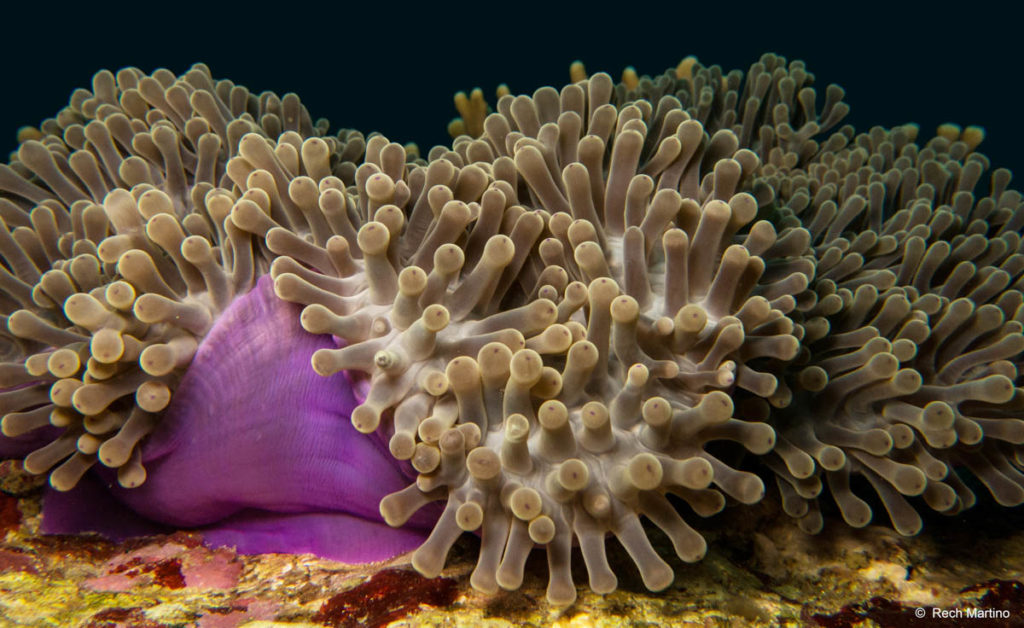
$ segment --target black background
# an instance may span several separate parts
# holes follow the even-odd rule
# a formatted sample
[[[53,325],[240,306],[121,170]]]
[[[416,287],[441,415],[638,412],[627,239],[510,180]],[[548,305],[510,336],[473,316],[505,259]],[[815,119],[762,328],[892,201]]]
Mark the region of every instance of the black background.
[[[422,149],[449,141],[445,128],[455,114],[452,93],[480,86],[493,105],[495,86],[505,81],[515,94],[567,82],[569,63],[581,58],[590,72],[604,70],[617,79],[627,64],[642,74],[657,74],[693,53],[704,63],[745,70],[765,50],[804,60],[820,86],[835,82],[845,87],[852,114],[846,119],[859,130],[916,121],[921,127],[920,139],[928,139],[942,121],[985,126],[988,135],[980,150],[998,165],[1024,174],[1021,113],[1022,28],[1016,16],[973,2],[959,14],[848,3],[784,4],[695,6],[680,3],[661,9],[643,3],[562,8],[521,4],[420,4],[414,11],[396,3],[315,7],[300,3],[222,8],[192,4],[84,5],[72,12],[49,4],[0,9],[2,98],[0,102],[0,155],[14,150],[16,130],[56,114],[76,86],[88,87],[95,70],[133,65],[148,72],[160,66],[181,74],[196,60],[209,64],[216,78],[228,78],[255,91],[297,92],[314,118],[327,117],[335,127],[381,132],[396,142],[416,141]]]

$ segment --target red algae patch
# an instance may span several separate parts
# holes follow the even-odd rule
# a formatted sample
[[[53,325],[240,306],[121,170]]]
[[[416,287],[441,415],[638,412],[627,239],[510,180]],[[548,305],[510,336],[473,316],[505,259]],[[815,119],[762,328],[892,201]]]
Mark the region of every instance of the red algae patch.
[[[165,628],[166,624],[152,621],[145,618],[143,609],[137,608],[123,608],[117,607],[103,610],[95,614],[85,626],[87,628],[120,628],[126,626],[130,626],[134,628]]]
[[[122,563],[109,570],[107,575],[87,580],[84,585],[96,591],[114,592],[125,591],[137,586],[143,586],[148,583],[172,589],[178,589],[184,587],[184,581],[180,571],[181,565],[180,560],[174,559],[148,562],[141,558],[137,557]]]
[[[17,498],[15,497],[0,493],[0,536],[18,527],[22,518]]]
[[[378,573],[364,583],[330,598],[313,617],[313,621],[334,627],[345,627],[366,626],[371,627],[384,626],[409,614],[422,604],[438,607],[450,606],[456,598],[458,591],[456,580],[448,578],[427,579],[412,571],[399,569],[387,569]]]

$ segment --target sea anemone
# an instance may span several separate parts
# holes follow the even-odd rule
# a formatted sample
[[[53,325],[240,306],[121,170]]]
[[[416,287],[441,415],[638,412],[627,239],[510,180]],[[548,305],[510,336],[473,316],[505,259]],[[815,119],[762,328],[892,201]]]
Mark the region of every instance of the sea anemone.
[[[29,452],[23,464],[32,473],[47,473],[58,492],[73,489],[92,466],[119,501],[155,521],[178,526],[215,525],[207,539],[234,544],[243,550],[315,551],[347,560],[380,559],[408,549],[420,534],[379,535],[376,489],[406,484],[406,476],[377,443],[357,436],[347,420],[356,399],[346,375],[324,380],[308,368],[310,354],[331,341],[302,332],[295,308],[274,298],[268,267],[280,238],[253,239],[250,232],[262,219],[292,226],[304,210],[318,213],[311,237],[329,238],[325,225],[346,212],[343,192],[366,145],[361,134],[345,130],[335,136],[325,135],[326,122],[315,125],[295,95],[253,94],[227,81],[213,81],[206,67],[198,64],[180,78],[160,69],[149,77],[134,69],[96,74],[92,92],[75,91],[68,109],[29,132],[9,165],[1,168],[3,197],[5,345],[2,454]],[[98,496],[88,476],[82,489],[67,497],[49,496],[45,529],[97,527],[115,535],[137,530],[127,517],[96,517]],[[272,153],[272,166],[302,174],[289,189],[278,190],[269,171],[253,168]],[[361,490],[362,467],[373,468],[380,485]],[[322,199],[322,206],[309,206],[310,196]],[[340,543],[345,538],[375,542]]]
[[[573,545],[579,546],[594,592],[610,592],[618,583],[605,555],[606,536],[618,538],[652,591],[670,586],[674,574],[646,537],[641,516],[665,532],[682,561],[699,561],[707,545],[680,512],[705,516],[764,497],[763,474],[774,475],[783,509],[811,533],[822,529],[819,498],[826,483],[846,522],[865,526],[872,509],[851,491],[851,475],[867,478],[900,533],[915,534],[922,525],[906,495],[948,514],[970,507],[976,498],[958,473],[969,470],[1003,506],[1024,503],[1022,393],[1015,386],[1024,347],[1022,200],[1003,169],[994,172],[989,196],[976,201],[974,190],[989,162],[975,150],[982,132],[948,127],[921,149],[912,125],[860,135],[840,124],[848,109],[834,85],[819,110],[812,76],[800,62],[766,54],[745,76],[689,59],[654,80],[627,69],[620,84],[574,64],[571,84],[518,97],[501,91],[493,114],[479,92],[455,98],[463,119],[449,126],[456,139],[421,158],[415,147],[314,122],[296,96],[253,95],[197,65],[185,75],[101,72],[55,119],[27,132],[10,165],[0,168],[0,272],[8,331],[0,382],[6,453],[30,449],[24,467],[68,492],[96,465],[117,469],[117,498],[153,520],[190,527],[228,520],[240,549],[295,549],[365,560],[416,547],[411,563],[425,576],[437,575],[462,531],[479,533],[482,547],[470,583],[482,592],[519,588],[530,549],[547,547],[550,602],[569,604],[577,594],[569,571]],[[425,526],[430,535],[379,535],[365,550],[331,551],[351,531],[367,542],[379,522]]]

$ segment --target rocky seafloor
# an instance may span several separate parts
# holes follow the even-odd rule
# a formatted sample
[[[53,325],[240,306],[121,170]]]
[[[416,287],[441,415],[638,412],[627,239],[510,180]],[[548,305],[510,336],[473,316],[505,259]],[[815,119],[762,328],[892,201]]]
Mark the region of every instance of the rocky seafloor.
[[[967,517],[928,519],[922,536],[902,537],[880,525],[854,530],[831,518],[820,536],[806,536],[784,515],[765,505],[738,518],[729,509],[699,526],[710,542],[706,559],[691,565],[669,558],[677,578],[666,592],[647,592],[631,560],[616,543],[609,543],[609,558],[620,582],[618,590],[603,597],[580,585],[578,601],[566,608],[545,603],[547,568],[541,551],[530,557],[522,589],[489,596],[476,591],[468,584],[479,544],[474,536],[462,535],[440,579],[427,580],[412,570],[407,555],[382,564],[351,566],[307,555],[239,555],[229,548],[207,549],[198,534],[185,531],[116,543],[91,535],[47,535],[39,533],[42,481],[26,475],[10,460],[0,467],[0,626],[171,627],[232,628],[238,626],[818,626],[1024,626],[1024,511],[979,507]],[[655,530],[651,534],[662,556],[672,556],[669,541]],[[585,573],[577,556],[576,582],[585,582]]]

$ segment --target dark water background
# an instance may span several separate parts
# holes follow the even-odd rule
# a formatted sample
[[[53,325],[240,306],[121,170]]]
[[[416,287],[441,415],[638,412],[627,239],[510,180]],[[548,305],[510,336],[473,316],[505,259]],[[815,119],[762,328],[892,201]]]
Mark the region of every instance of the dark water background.
[[[198,60],[208,64],[217,78],[228,78],[254,91],[297,92],[314,117],[327,117],[333,126],[381,132],[394,141],[416,141],[422,149],[450,141],[444,128],[455,114],[452,93],[480,86],[493,104],[494,87],[505,81],[516,94],[568,82],[568,64],[581,58],[590,72],[605,70],[617,79],[627,64],[644,74],[658,74],[691,53],[707,64],[744,70],[766,50],[804,60],[820,86],[835,82],[845,87],[852,114],[846,119],[860,130],[917,121],[926,140],[943,121],[984,126],[988,136],[980,148],[994,163],[1024,176],[1021,77],[1024,32],[1017,17],[983,3],[964,4],[958,13],[835,2],[809,4],[764,2],[759,5],[677,3],[660,10],[649,4],[621,4],[606,10],[590,4],[568,9],[551,4],[530,8],[523,3],[421,4],[412,11],[395,2],[313,8],[304,3],[280,3],[263,8],[234,2],[232,9],[196,4],[79,5],[73,12],[44,2],[0,9],[0,87],[0,156],[14,149],[16,129],[57,113],[75,87],[88,86],[95,70],[135,65],[148,72],[164,66],[179,74]]]

